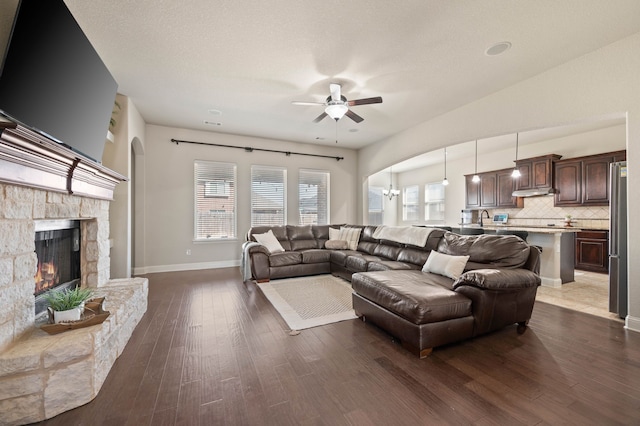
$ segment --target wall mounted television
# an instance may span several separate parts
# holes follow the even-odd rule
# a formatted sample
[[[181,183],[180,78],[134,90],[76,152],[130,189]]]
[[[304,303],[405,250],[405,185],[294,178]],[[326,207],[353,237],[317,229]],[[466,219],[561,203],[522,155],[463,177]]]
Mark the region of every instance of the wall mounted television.
[[[97,162],[101,162],[106,137],[117,90],[117,84],[107,68],[62,0],[20,0],[0,70],[0,115],[35,131]]]

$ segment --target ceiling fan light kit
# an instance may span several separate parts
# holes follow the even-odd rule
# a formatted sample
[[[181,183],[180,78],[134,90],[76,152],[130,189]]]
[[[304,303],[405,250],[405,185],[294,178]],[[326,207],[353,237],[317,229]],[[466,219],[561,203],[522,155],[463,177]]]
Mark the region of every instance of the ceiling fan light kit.
[[[325,109],[325,113],[336,121],[340,119],[345,115],[348,110],[347,106],[343,104],[329,104]]]
[[[378,96],[378,97],[367,98],[349,101],[341,93],[341,88],[340,84],[332,83],[329,86],[330,90],[330,94],[324,103],[295,101],[291,103],[298,105],[324,105],[326,110],[313,120],[314,123],[318,123],[328,116],[337,121],[346,115],[348,117],[357,123],[361,123],[364,119],[350,109],[350,107],[369,104],[382,103],[382,98]]]

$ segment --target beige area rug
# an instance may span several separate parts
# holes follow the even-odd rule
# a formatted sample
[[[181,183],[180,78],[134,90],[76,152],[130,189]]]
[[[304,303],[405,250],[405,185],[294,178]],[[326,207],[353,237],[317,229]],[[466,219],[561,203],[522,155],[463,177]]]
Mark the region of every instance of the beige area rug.
[[[258,284],[259,288],[280,314],[291,330],[300,330],[341,321],[357,318],[353,309],[351,296],[352,292],[351,284],[347,281],[331,275],[316,276],[274,280],[267,283]]]

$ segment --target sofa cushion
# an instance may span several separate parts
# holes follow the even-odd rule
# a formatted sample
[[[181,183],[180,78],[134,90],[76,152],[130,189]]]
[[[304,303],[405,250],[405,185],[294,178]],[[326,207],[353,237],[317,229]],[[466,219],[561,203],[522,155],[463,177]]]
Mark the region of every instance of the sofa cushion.
[[[471,300],[464,295],[451,291],[448,287],[453,280],[440,276],[419,271],[379,271],[354,274],[352,278],[352,287],[356,293],[415,324],[424,324],[471,316]]]
[[[281,266],[296,265],[302,263],[302,256],[301,252],[293,251],[287,251],[283,252],[270,254],[269,258],[270,266],[273,267]]]
[[[350,270],[355,271],[367,271],[369,261],[370,262],[376,261],[383,260],[378,257],[370,255],[364,254],[356,256],[351,256],[347,257],[345,266]]]
[[[330,262],[340,266],[345,267],[348,258],[352,256],[362,256],[363,254],[359,252],[350,250],[342,250],[338,251],[334,250],[330,252]]]
[[[374,271],[397,270],[417,270],[421,267],[410,263],[408,263],[390,260],[380,260],[378,261],[373,261],[368,263],[367,267],[367,271]]]
[[[311,225],[303,225],[297,226],[291,225],[287,225],[286,227],[288,239],[291,245],[291,250],[299,250],[314,249],[318,248],[318,244],[314,236],[313,231]]]
[[[330,261],[330,251],[321,249],[313,249],[309,250],[301,251],[302,257],[302,263],[321,263]]]
[[[269,231],[263,234],[253,234],[253,236],[257,242],[267,248],[270,253],[284,252],[284,249],[280,243],[276,238],[271,229]]]
[[[410,263],[416,265],[420,268],[424,265],[429,255],[429,251],[424,250],[415,248],[404,248],[399,252],[397,257],[397,261],[402,262]]]
[[[396,260],[399,254],[402,249],[402,247],[391,244],[396,244],[389,242],[390,243],[385,242],[384,244],[379,244],[375,249],[373,254],[382,257],[386,259]]]
[[[422,269],[423,272],[429,272],[448,277],[456,280],[462,273],[469,258],[469,256],[454,256],[440,253],[436,251],[432,251],[429,256]]]
[[[312,229],[314,237],[317,243],[317,248],[321,249],[325,247],[325,243],[329,238],[329,231],[330,225],[312,225]]]
[[[447,231],[440,241],[437,252],[453,255],[468,255],[470,262],[485,264],[483,268],[519,268],[525,264],[529,256],[530,249],[528,244],[521,239],[513,235],[494,235],[490,234],[472,235],[458,235]]]

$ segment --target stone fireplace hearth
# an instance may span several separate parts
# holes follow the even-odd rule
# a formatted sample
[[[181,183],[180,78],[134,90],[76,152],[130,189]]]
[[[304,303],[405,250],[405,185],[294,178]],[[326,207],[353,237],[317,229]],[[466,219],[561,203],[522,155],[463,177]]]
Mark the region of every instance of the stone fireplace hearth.
[[[147,280],[141,278],[110,280],[109,205],[115,185],[126,178],[32,132],[9,123],[0,123],[0,256],[0,424],[22,424],[40,421],[89,402],[97,395],[111,367],[122,351],[147,308]],[[72,219],[80,222],[80,286],[94,288],[95,296],[105,296],[104,309],[112,313],[103,324],[49,336],[35,324],[35,277],[38,266],[34,240],[36,224],[42,220]]]

